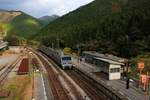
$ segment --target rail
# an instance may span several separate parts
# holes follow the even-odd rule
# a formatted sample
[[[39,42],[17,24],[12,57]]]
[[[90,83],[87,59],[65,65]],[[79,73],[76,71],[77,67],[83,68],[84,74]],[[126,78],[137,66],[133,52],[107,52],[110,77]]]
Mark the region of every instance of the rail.
[[[97,80],[93,79],[93,77],[92,77],[88,74],[81,71],[81,70],[74,68],[74,69],[76,72],[81,74],[88,78],[88,80],[91,80],[95,85],[96,83],[96,87],[97,87],[102,90],[99,90],[102,92],[100,93],[106,94],[104,95],[108,98],[106,99],[113,100],[129,100],[128,97],[122,94],[117,90],[114,89],[110,86],[109,86],[104,82]],[[48,69],[48,67],[47,65],[49,64],[45,64],[43,65],[47,66]],[[53,75],[50,76],[53,77]],[[48,66],[50,67],[52,66]]]
[[[53,70],[51,67],[53,66],[49,65],[49,63],[40,55],[36,52],[33,53],[37,53],[36,54],[39,58],[45,67],[48,73],[47,76],[48,74],[48,78],[49,84],[53,94],[54,100],[70,100],[68,94],[67,96],[67,92],[66,92],[58,79],[57,75]]]
[[[5,71],[1,73],[0,76],[0,85],[3,85],[4,80],[6,79],[8,75],[16,65],[19,61],[19,57],[18,59],[14,61],[11,65],[7,65],[9,66],[4,70]]]

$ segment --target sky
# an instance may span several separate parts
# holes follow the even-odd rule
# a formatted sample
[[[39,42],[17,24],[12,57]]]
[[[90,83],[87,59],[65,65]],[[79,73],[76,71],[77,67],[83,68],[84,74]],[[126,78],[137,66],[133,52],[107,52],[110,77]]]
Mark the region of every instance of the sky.
[[[49,15],[53,15],[55,14],[61,16],[67,13],[76,9],[81,6],[89,3],[95,0],[0,0],[0,9],[11,10],[20,10],[28,14],[38,18],[44,16]]]

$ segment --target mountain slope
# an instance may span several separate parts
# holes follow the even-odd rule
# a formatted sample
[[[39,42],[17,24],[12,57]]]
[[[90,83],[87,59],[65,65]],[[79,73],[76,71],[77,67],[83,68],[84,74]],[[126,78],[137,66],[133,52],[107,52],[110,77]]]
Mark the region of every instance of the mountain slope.
[[[1,9],[0,10],[0,37],[2,38],[6,36],[7,34],[6,35],[7,31],[6,27],[7,29],[6,24],[8,24],[10,22],[16,17],[20,15],[21,15],[22,12],[18,11],[9,11]]]
[[[16,17],[22,14],[21,13],[20,11],[9,11],[0,9],[0,23],[6,23],[10,21]]]
[[[89,50],[96,50],[101,52],[110,53],[124,57],[128,57],[135,56],[140,53],[144,52],[148,52],[150,49],[150,27],[149,29],[150,23],[150,1],[148,0],[95,0],[95,1],[87,5],[83,6],[76,10],[66,15],[59,18],[53,22],[52,22],[40,31],[36,38],[36,39],[41,41],[43,44],[47,45],[51,45],[52,42],[56,44],[57,43],[56,39],[60,38],[60,42],[61,46],[67,45],[68,46],[73,47],[79,44],[79,45],[84,47],[84,49]]]
[[[46,25],[55,20],[60,17],[56,15],[51,15],[53,16],[44,16],[38,19],[42,22],[40,23],[44,23],[42,24]]]
[[[42,26],[42,23],[37,19],[31,16],[26,14],[26,13],[19,11],[14,11],[0,10],[0,27],[1,27],[0,29],[1,33],[5,34],[3,33],[5,33],[7,37],[10,37],[15,35],[21,37],[27,38],[32,37],[30,36],[34,34],[38,31],[39,31]]]
[[[8,35],[14,35],[21,36],[27,38],[28,38],[32,35],[35,34],[39,29],[40,31],[41,25],[40,21],[39,21],[33,17],[28,15],[24,13],[22,13],[22,14],[16,17],[10,22],[6,25],[6,27]]]

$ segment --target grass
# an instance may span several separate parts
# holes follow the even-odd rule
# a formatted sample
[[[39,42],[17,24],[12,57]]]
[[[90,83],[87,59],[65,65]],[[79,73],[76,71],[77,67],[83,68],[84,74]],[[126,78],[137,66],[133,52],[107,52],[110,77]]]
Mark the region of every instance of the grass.
[[[5,31],[7,31],[7,36],[15,35],[26,38],[28,38],[32,35],[37,33],[36,32],[40,29],[42,24],[41,23],[40,21],[39,21],[35,18],[24,13],[22,13],[22,14],[16,17],[10,22],[5,25]]]
[[[8,82],[7,83],[4,88],[9,91],[11,92],[10,96],[7,98],[0,99],[1,100],[24,100],[25,97],[27,97],[26,93],[26,89],[31,83],[31,77],[28,75],[20,75],[22,76],[17,76],[13,78],[13,79]]]
[[[34,20],[30,19],[26,19],[28,20],[25,20],[25,23],[28,25],[34,25],[38,26],[40,24],[38,23]]]
[[[132,77],[134,77],[138,79],[139,78],[138,74],[139,72],[139,68],[138,70],[137,64],[139,61],[143,61],[145,65],[144,69],[142,70],[142,74],[146,74],[148,71],[150,74],[150,55],[148,52],[147,54],[143,54],[136,57],[137,58],[132,58],[131,61],[132,62],[131,65],[131,72],[128,74]]]

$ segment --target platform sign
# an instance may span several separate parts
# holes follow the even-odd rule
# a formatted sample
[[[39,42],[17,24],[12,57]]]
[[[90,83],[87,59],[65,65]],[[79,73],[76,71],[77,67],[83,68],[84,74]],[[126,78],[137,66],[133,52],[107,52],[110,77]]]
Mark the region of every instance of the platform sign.
[[[147,75],[141,75],[141,81],[144,85],[147,81]]]
[[[139,62],[138,65],[138,69],[144,69],[144,62]]]

